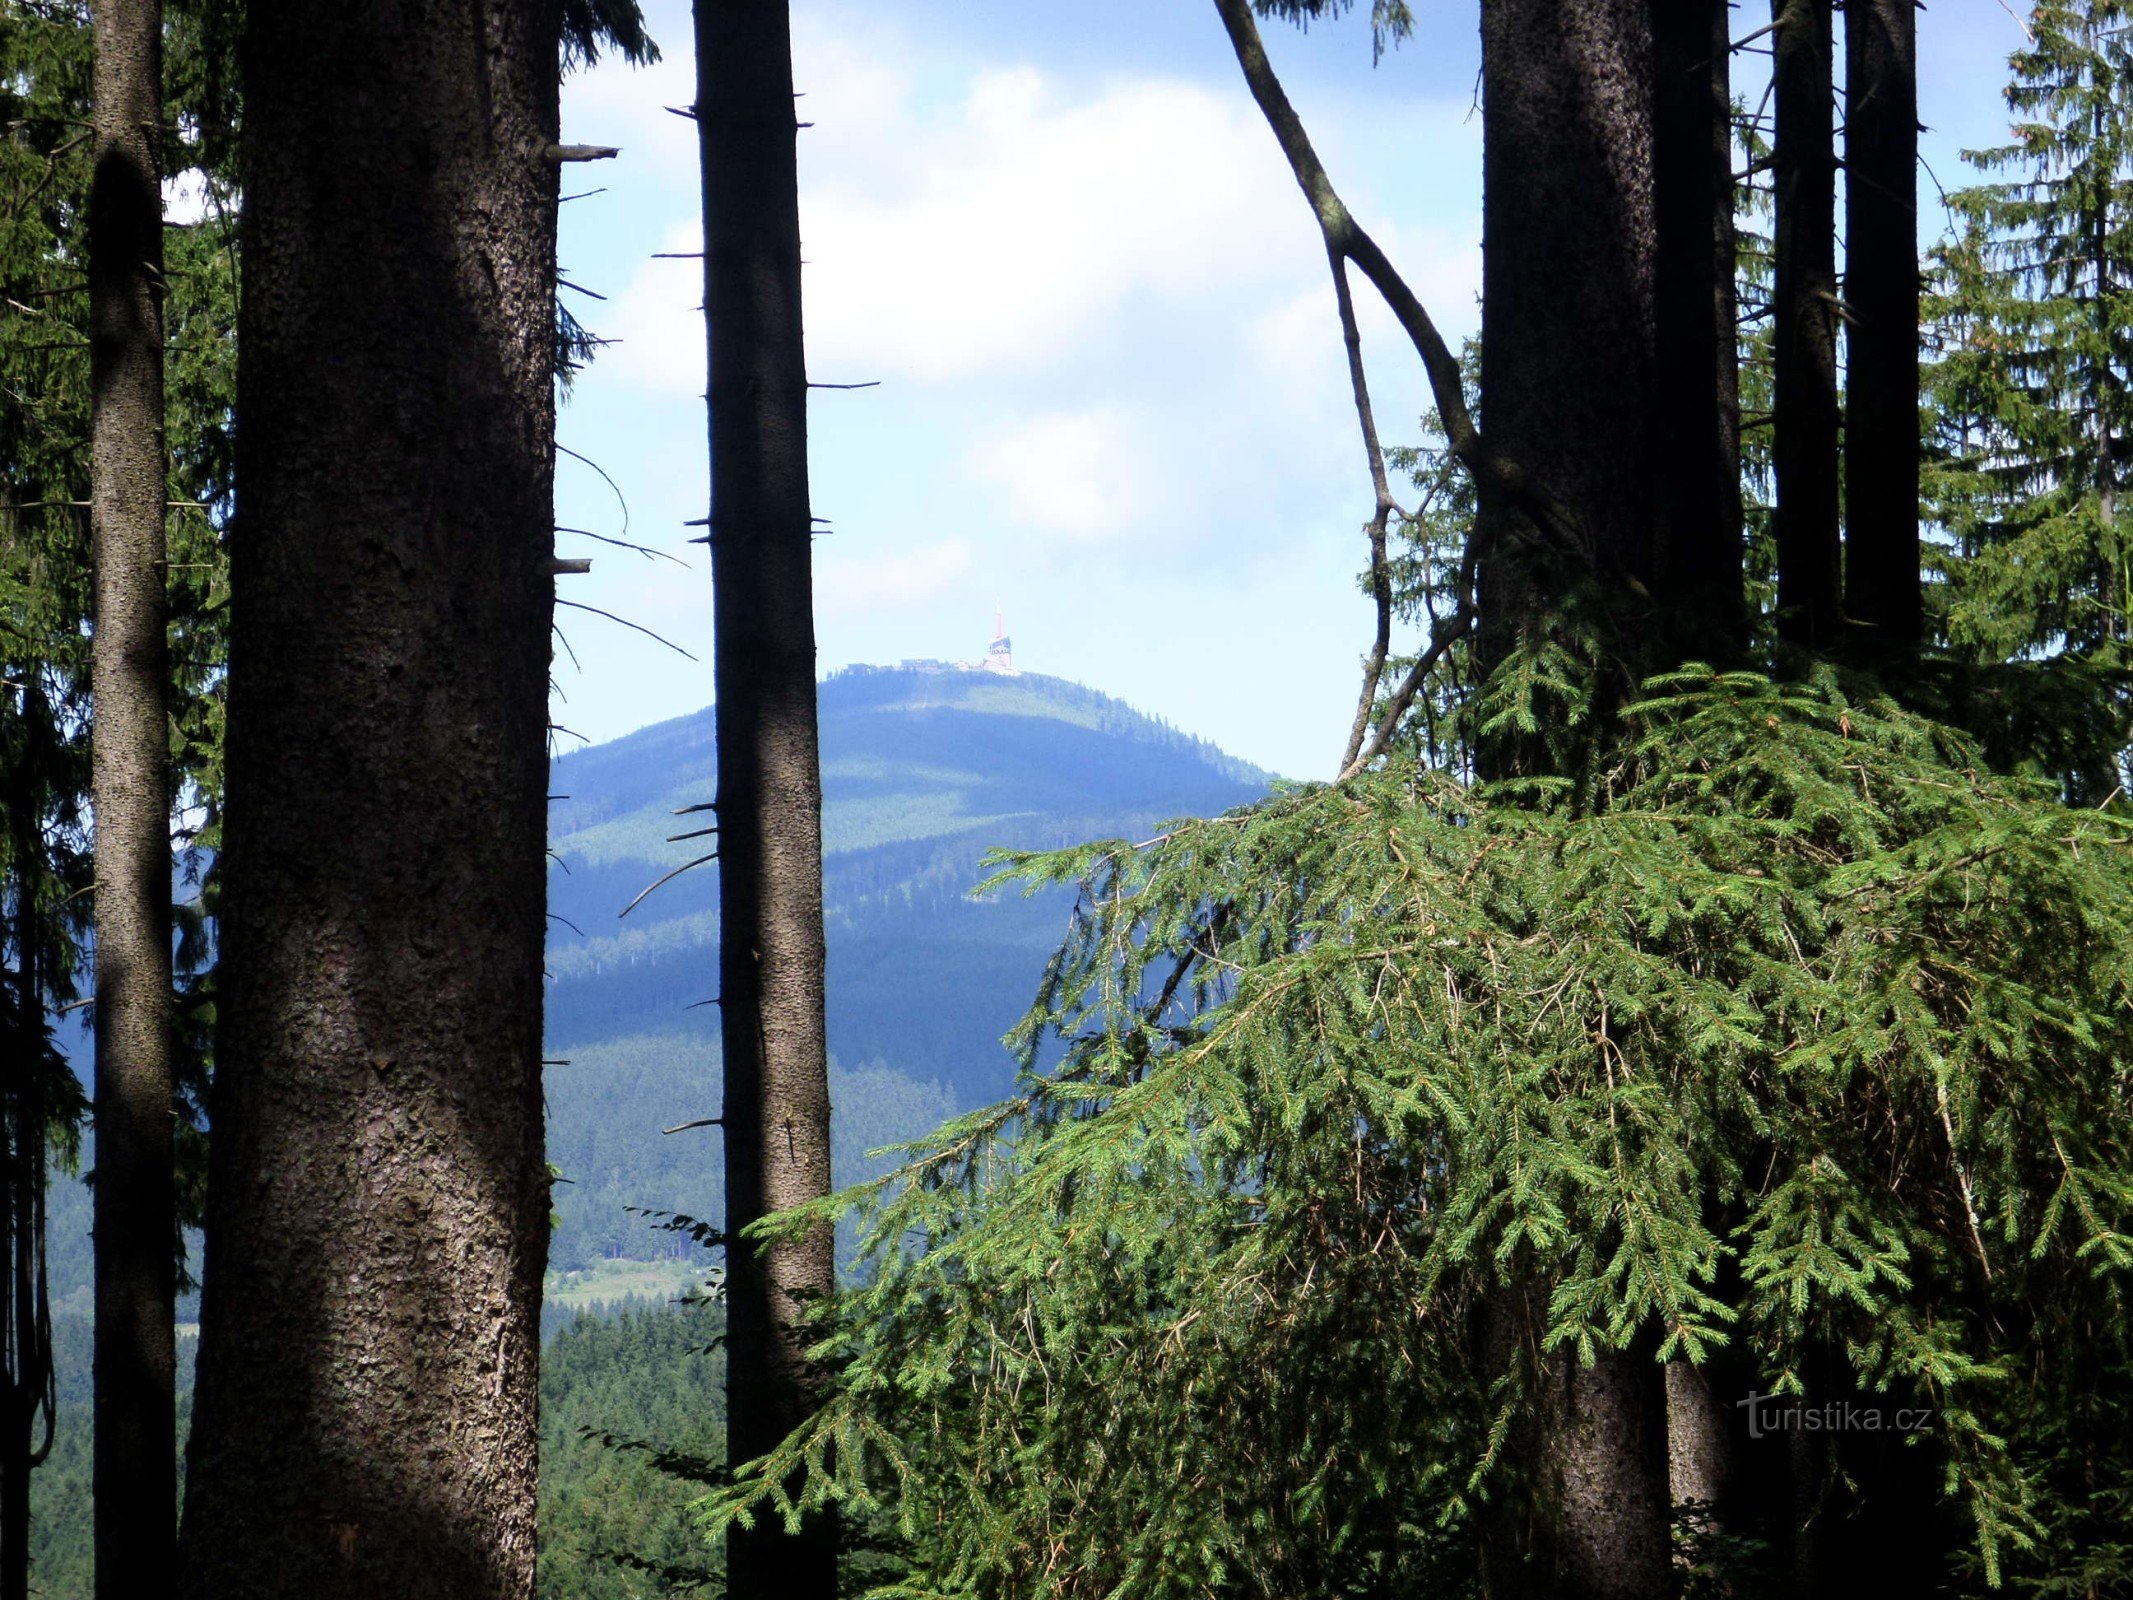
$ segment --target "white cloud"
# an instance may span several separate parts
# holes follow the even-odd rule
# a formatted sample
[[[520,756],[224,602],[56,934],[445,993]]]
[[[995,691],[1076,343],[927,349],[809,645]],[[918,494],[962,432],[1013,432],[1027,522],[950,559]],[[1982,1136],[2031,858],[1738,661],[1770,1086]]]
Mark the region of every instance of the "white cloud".
[[[891,104],[889,125],[874,129],[867,158],[848,167],[832,152],[809,151],[803,174],[803,235],[808,260],[808,341],[817,366],[843,374],[943,383],[985,375],[1015,378],[1101,350],[1117,350],[1131,321],[1149,315],[1193,315],[1208,304],[1309,268],[1316,252],[1282,206],[1287,179],[1270,139],[1238,101],[1183,80],[1120,80],[1081,100],[1065,98],[1033,67],[982,70],[947,106],[925,108],[908,89]],[[884,173],[881,151],[901,151],[903,171]]]
[[[1150,474],[1141,454],[1140,434],[1119,409],[1101,406],[1077,412],[1039,414],[982,439],[971,451],[968,470],[982,483],[1001,491],[994,501],[1010,519],[1029,528],[1083,542],[1105,542],[1134,533],[1147,518]]]
[[[973,566],[971,546],[964,540],[955,539],[894,555],[856,558],[818,555],[816,575],[816,608],[818,617],[833,620],[870,617],[889,607],[909,607],[936,600],[966,585]]]

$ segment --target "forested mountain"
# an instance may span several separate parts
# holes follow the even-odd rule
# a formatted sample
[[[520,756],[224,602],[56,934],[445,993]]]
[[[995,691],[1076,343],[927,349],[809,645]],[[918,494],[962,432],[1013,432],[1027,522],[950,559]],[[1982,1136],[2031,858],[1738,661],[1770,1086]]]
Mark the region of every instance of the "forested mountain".
[[[1099,693],[1043,675],[1001,676],[916,665],[848,670],[821,686],[830,1039],[838,1175],[853,1174],[861,1151],[926,1131],[952,1112],[1004,1094],[1015,1070],[999,1039],[1027,1008],[1046,959],[1064,932],[1065,895],[974,894],[989,848],[1045,848],[1098,837],[1144,837],[1169,818],[1212,815],[1264,793],[1269,776]],[[549,1155],[561,1172],[551,1264],[568,1272],[601,1257],[662,1255],[662,1243],[625,1205],[715,1213],[720,1167],[718,1142],[701,1130],[664,1137],[659,1129],[717,1113],[716,989],[716,863],[683,874],[619,915],[647,885],[708,848],[697,841],[667,842],[706,820],[675,813],[710,797],[713,779],[709,715],[667,722],[557,760],[552,779],[548,1027]]]

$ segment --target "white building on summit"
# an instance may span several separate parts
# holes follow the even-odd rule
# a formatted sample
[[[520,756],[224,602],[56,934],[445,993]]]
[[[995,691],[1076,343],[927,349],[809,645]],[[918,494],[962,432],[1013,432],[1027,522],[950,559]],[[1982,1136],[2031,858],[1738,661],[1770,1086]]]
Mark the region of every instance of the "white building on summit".
[[[996,627],[995,636],[983,658],[979,661],[955,663],[956,669],[964,671],[979,671],[1008,676],[1020,675],[1013,661],[1011,641],[1004,628],[1004,610],[996,610]]]

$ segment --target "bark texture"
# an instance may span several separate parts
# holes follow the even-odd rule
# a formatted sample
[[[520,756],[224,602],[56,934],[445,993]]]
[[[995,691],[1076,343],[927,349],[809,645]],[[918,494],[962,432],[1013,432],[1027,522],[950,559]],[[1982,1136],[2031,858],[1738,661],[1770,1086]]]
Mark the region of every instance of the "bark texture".
[[[245,53],[246,282],[240,322],[239,514],[235,528],[219,1034],[202,1336],[178,1592],[192,1600],[291,1596],[461,1600],[533,1594],[538,1306],[548,1222],[540,1069],[552,481],[558,18],[554,0],[280,0],[248,8]]]
[[[1849,0],[1845,12],[1847,63],[1845,120],[1847,365],[1845,452],[1846,537],[1845,610],[1851,620],[1871,627],[1891,646],[1916,645],[1923,631],[1919,533],[1920,280],[1917,250],[1916,168],[1918,135],[1915,0]]]
[[[1541,1348],[1547,1293],[1535,1285],[1492,1291],[1481,1307],[1479,1340],[1492,1372],[1527,1371],[1532,1377],[1531,1404],[1515,1423],[1502,1447],[1513,1474],[1497,1484],[1480,1523],[1481,1580],[1486,1600],[1655,1600],[1676,1593],[1669,1552],[1669,1467],[1665,1381],[1649,1339],[1621,1352],[1606,1352],[1591,1366]]]
[[[1666,1364],[1666,1434],[1671,1496],[1675,1507],[1703,1507],[1714,1520],[1730,1500],[1733,1474],[1733,1420],[1708,1371],[1681,1357]]]
[[[1531,472],[1572,516],[1594,565],[1607,574],[1650,580],[1655,554],[1649,415],[1654,392],[1655,245],[1650,0],[1596,0],[1572,6],[1549,0],[1487,0],[1482,9],[1484,184],[1482,412],[1490,445]],[[1517,498],[1481,481],[1480,654],[1490,663],[1501,658],[1539,611],[1530,522]]]
[[[1832,0],[1772,0],[1775,145],[1773,461],[1776,495],[1773,523],[1778,570],[1778,624],[1781,636],[1818,647],[1834,639],[1841,620],[1836,331],[1839,318],[1834,256],[1835,202]],[[1915,434],[1905,448],[1916,455]]]
[[[1653,0],[1656,410],[1658,552],[1655,581],[1674,655],[1722,661],[1738,654],[1745,642],[1733,193],[1731,170],[1728,8],[1724,0]]]
[[[726,1176],[729,1458],[737,1464],[762,1454],[812,1410],[812,1383],[799,1322],[809,1301],[834,1287],[831,1229],[760,1250],[736,1236],[758,1217],[828,1192],[830,1165],[821,878],[821,827],[796,152],[787,0],[696,0],[695,13],[708,341],[721,930],[720,965]],[[726,1583],[734,1596],[830,1597],[835,1587],[835,1527],[825,1518],[788,1537],[775,1522],[729,1536]]]
[[[1579,565],[1618,591],[1652,582],[1660,554],[1653,480],[1656,256],[1652,0],[1487,0],[1482,9],[1484,192],[1482,415],[1490,446],[1531,473],[1585,546]],[[1484,1576],[1492,1600],[1531,1596],[1626,1600],[1669,1593],[1663,1372],[1647,1350],[1604,1351],[1593,1366],[1537,1350],[1533,1334],[1544,1295],[1530,1285],[1500,1291],[1485,1314],[1485,1343],[1500,1371],[1524,1349],[1538,1376],[1537,1412],[1506,1448],[1522,1493],[1494,1508],[1483,1529]],[[1542,539],[1522,501],[1479,478],[1479,660],[1491,666],[1545,616],[1546,586],[1565,569],[1534,557]],[[1483,757],[1498,772],[1521,757],[1498,750]]]
[[[94,169],[88,210],[92,382],[91,513],[94,543],[93,764],[96,870],[94,1486],[97,1594],[110,1600],[152,1592],[167,1581],[175,1557],[174,1313],[176,1236],[172,1089],[169,789],[165,586],[162,262],[160,175],[161,4],[156,0],[99,0],[94,9]]]

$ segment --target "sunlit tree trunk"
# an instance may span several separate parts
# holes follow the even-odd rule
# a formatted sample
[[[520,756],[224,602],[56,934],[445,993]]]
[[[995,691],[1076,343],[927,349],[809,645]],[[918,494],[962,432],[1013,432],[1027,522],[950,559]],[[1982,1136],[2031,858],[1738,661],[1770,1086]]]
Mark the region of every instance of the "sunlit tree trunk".
[[[130,1600],[167,1583],[175,1555],[174,1373],[175,1219],[171,1014],[171,878],[165,591],[161,144],[161,6],[158,0],[99,0],[94,9],[94,171],[90,193],[88,262],[92,375],[91,514],[94,538],[93,789],[96,870],[94,1459],[96,1588],[103,1600]]]
[[[240,325],[239,414],[220,992],[204,1301],[179,1588],[191,1600],[525,1600],[534,1590],[538,1310],[549,1223],[540,1068],[552,503],[558,16],[555,0],[279,0],[247,8],[244,65],[245,290]]]

